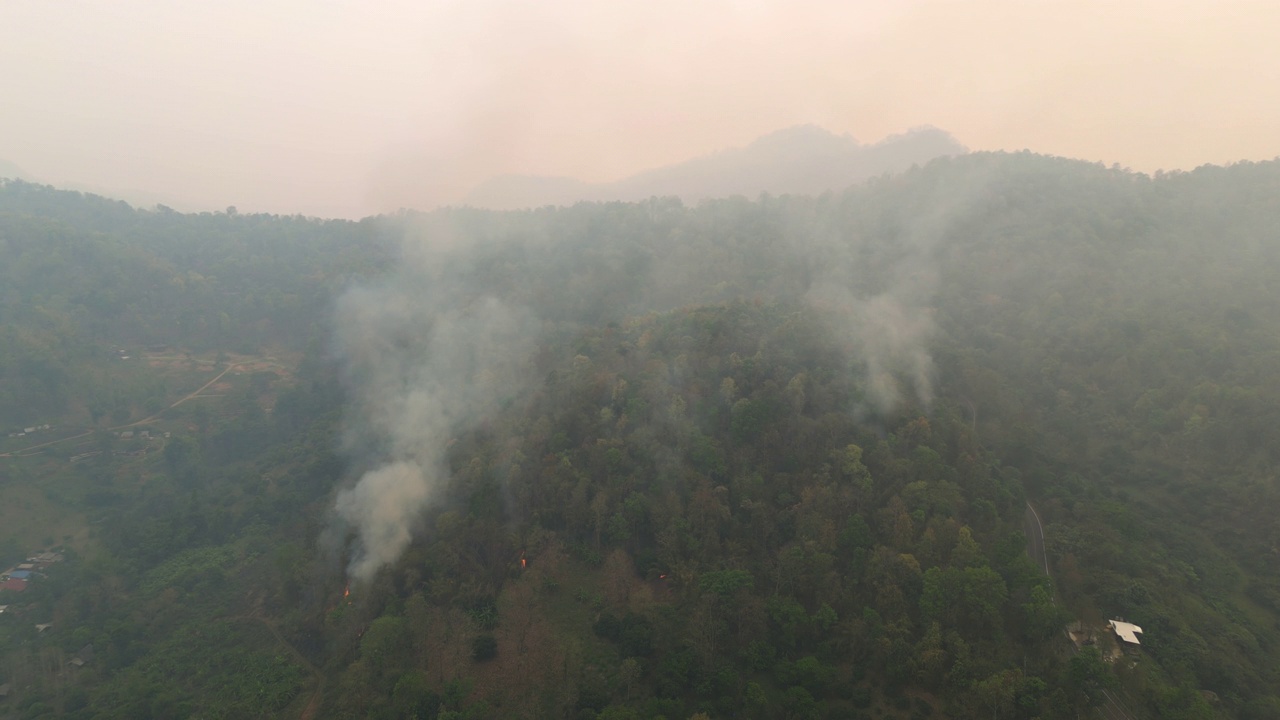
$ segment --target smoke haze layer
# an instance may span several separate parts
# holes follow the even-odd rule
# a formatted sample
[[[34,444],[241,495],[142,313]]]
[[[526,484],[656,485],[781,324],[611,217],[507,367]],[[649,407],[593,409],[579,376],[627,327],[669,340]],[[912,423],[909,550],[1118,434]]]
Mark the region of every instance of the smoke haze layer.
[[[1280,9],[1276,3],[1142,0],[1027,2],[1013,0],[858,2],[787,0],[623,3],[541,2],[271,2],[170,3],[118,0],[110,3],[0,2],[0,63],[4,68],[4,103],[0,105],[0,157],[47,181],[147,191],[146,197],[178,207],[357,217],[404,207],[424,209],[461,201],[478,182],[500,175],[537,175],[607,182],[748,142],[781,128],[808,122],[870,141],[927,123],[946,129],[972,148],[1029,149],[1155,171],[1280,154],[1280,71],[1274,40]]]

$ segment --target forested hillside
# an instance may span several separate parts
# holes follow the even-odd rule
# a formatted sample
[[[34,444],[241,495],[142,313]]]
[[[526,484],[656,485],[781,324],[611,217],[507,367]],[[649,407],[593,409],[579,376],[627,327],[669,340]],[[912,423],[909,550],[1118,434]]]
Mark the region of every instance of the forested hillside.
[[[187,215],[165,210],[139,211],[124,203],[21,182],[0,180],[0,359],[0,424],[15,425],[33,422],[32,417],[56,416],[79,404],[117,404],[126,400],[98,399],[105,382],[88,377],[102,370],[102,361],[122,349],[135,355],[141,347],[176,345],[187,351],[220,350],[251,353],[267,346],[300,349],[319,336],[332,296],[354,277],[387,265],[392,247],[381,220],[351,222],[228,213]]]
[[[1154,177],[1033,154],[969,154],[819,197],[730,198],[689,207],[669,198],[502,213],[460,209],[347,222],[228,213],[183,216],[12,181],[0,187],[0,414],[15,427],[51,422],[50,438],[4,438],[0,480],[6,527],[39,510],[65,524],[0,537],[7,562],[56,546],[65,558],[22,591],[0,591],[1,681],[11,688],[0,709],[11,717],[600,718],[1271,718],[1280,716],[1280,486],[1280,163],[1243,164]],[[1141,648],[1120,652],[1104,623],[1117,616],[1142,627]],[[1042,525],[1048,571],[1029,556],[1029,501]],[[371,484],[404,463],[416,466],[422,486]],[[351,506],[382,491],[398,507]],[[1095,637],[1077,648],[1065,630]]]

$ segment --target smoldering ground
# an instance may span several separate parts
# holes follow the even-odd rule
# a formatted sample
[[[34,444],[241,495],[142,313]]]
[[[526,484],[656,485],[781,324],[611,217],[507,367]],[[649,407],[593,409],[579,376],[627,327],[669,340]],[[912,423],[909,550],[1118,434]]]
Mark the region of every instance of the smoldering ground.
[[[860,376],[865,399],[857,414],[888,413],[906,401],[927,409],[934,393],[929,343],[936,330],[931,305],[938,278],[936,249],[983,183],[957,183],[918,198],[919,215],[882,216],[870,205],[884,188],[813,198],[711,201],[690,209],[675,200],[590,205],[510,213],[452,209],[409,218],[397,268],[379,281],[350,287],[339,299],[335,315],[335,350],[350,398],[342,449],[361,473],[334,501],[338,528],[354,538],[347,572],[354,581],[365,581],[398,558],[414,538],[425,509],[442,497],[449,477],[446,453],[450,441],[540,387],[533,360],[538,351],[571,343],[575,333],[646,312],[761,298],[806,307],[831,329],[832,340],[847,352],[850,368]]]

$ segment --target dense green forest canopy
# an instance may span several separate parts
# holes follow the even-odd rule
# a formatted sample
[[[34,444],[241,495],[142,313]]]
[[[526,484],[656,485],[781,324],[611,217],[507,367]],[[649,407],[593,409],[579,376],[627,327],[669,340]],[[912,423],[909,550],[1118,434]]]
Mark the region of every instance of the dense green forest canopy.
[[[972,154],[818,197],[729,198],[689,207],[664,199],[502,213],[457,209],[352,222],[223,213],[183,216],[10,180],[0,188],[0,415],[16,431],[45,421],[71,440],[30,451],[36,436],[4,439],[0,486],[13,513],[46,504],[85,521],[80,535],[0,538],[6,561],[61,544],[67,559],[0,603],[7,713],[20,717],[727,717],[1268,718],[1280,715],[1280,521],[1280,286],[1280,163],[1243,164],[1156,176],[1030,154]],[[348,586],[347,568],[376,539],[359,524],[379,515],[334,513],[344,493],[386,461],[411,461],[435,476],[404,520],[405,540]],[[406,414],[379,421],[389,375],[393,392],[453,378],[491,393],[428,393],[446,421],[425,433]],[[1143,627],[1141,650],[1114,658],[1104,622],[1118,616]],[[1042,521],[1049,576],[1028,556],[1027,501]],[[197,403],[174,403],[222,371],[228,388]],[[116,435],[135,422],[172,434],[146,443]],[[1064,634],[1070,623],[1098,640],[1078,648]],[[502,333],[475,320],[497,301]]]

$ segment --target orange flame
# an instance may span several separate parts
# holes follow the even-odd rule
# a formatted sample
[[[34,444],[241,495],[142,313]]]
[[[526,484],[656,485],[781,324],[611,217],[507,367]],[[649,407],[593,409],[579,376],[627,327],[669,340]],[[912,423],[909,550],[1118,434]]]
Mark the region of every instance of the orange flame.
[[[348,585],[344,587],[343,599],[344,598],[345,599],[349,597],[350,592],[349,583]]]
[[[523,551],[520,560],[520,562],[522,570],[526,568],[527,566],[527,561],[525,557]]]

